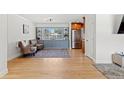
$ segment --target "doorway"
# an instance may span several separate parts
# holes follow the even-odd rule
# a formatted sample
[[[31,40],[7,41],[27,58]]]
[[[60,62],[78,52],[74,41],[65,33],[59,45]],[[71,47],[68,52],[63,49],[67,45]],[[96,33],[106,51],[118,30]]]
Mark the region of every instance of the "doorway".
[[[71,38],[72,36],[71,40],[72,44],[72,49],[80,49],[83,53],[84,55],[85,51],[85,33],[84,22],[83,21],[81,22],[72,22],[71,25]]]

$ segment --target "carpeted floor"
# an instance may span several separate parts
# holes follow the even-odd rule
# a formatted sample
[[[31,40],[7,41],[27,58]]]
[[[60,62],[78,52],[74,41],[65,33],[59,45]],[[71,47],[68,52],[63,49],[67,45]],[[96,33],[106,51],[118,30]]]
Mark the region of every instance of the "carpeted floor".
[[[124,79],[124,68],[121,67],[115,64],[96,64],[95,67],[104,74],[107,78],[112,79]]]
[[[67,49],[46,49],[39,51],[35,54],[36,55],[32,57],[36,58],[69,58],[70,57],[69,50]]]

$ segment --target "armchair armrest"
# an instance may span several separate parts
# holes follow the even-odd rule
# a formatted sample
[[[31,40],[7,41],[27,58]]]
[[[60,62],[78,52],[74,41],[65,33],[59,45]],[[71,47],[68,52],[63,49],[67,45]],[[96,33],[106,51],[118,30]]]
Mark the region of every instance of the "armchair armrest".
[[[24,54],[31,53],[31,50],[30,45],[27,45],[27,46],[23,48],[23,52]]]

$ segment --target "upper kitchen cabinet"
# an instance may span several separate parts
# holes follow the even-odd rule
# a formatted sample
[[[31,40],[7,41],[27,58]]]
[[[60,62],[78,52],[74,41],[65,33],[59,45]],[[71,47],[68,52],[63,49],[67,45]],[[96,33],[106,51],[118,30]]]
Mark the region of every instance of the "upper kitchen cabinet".
[[[83,29],[84,25],[84,24],[80,22],[75,22],[71,23],[71,29],[74,30],[81,30],[82,27]]]

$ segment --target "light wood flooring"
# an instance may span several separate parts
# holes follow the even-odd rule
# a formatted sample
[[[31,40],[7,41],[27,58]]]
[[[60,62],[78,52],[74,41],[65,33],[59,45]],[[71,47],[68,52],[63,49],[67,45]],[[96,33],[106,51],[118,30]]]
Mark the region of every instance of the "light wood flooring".
[[[70,50],[70,52],[71,58],[18,58],[14,59],[9,62],[8,63],[8,69],[9,71],[7,75],[2,78],[7,79],[105,79],[106,77],[93,66],[94,62],[93,64],[92,60],[82,54],[82,51],[78,49],[72,49],[74,50]]]

